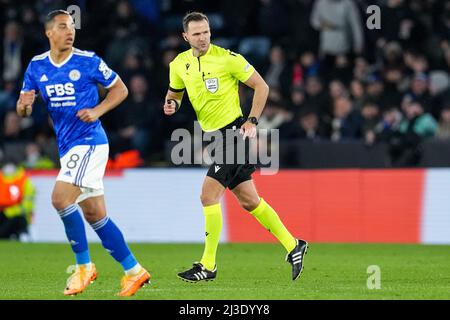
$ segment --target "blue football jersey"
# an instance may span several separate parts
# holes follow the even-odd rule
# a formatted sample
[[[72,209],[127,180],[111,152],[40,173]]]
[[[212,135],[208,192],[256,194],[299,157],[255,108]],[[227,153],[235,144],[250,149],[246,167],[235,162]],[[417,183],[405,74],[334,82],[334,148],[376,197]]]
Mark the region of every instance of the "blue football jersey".
[[[99,119],[92,123],[86,123],[80,120],[76,114],[81,109],[92,108],[99,104],[98,83],[107,88],[111,87],[119,78],[117,74],[109,68],[105,62],[93,52],[85,51],[74,48],[67,60],[57,64],[52,61],[49,51],[33,58],[29,64],[25,73],[22,92],[33,90],[40,92],[46,104],[53,123],[57,139],[60,157],[64,156],[72,147],[79,145],[96,145],[108,143],[106,134]]]

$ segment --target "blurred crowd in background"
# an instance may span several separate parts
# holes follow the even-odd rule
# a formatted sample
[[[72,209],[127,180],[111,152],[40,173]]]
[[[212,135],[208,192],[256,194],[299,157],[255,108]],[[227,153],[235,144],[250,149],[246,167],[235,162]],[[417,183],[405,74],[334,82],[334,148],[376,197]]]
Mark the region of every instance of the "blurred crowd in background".
[[[139,153],[136,165],[153,166],[168,166],[167,144],[174,129],[184,127],[192,129],[196,115],[185,98],[181,108],[173,117],[167,118],[162,114],[162,106],[169,82],[169,64],[178,53],[188,48],[180,35],[182,31],[182,18],[186,12],[196,10],[206,13],[209,17],[213,43],[244,55],[256,68],[270,86],[270,95],[258,128],[279,129],[281,141],[301,139],[339,142],[355,140],[371,145],[384,142],[389,145],[393,166],[411,166],[417,162],[416,147],[424,139],[432,137],[450,139],[450,0],[383,0],[375,1],[353,0],[198,0],[147,0],[61,1],[57,0],[25,1],[0,0],[0,158],[11,157],[28,168],[51,168],[59,166],[54,134],[42,101],[37,101],[31,118],[19,118],[15,112],[15,105],[20,89],[24,71],[33,56],[48,50],[48,42],[44,34],[42,20],[49,11],[75,5],[81,7],[81,29],[77,31],[75,46],[80,49],[95,51],[119,74],[129,88],[129,96],[124,103],[101,119],[110,139],[112,161],[132,150]],[[373,4],[381,8],[381,30],[370,30],[366,25],[366,7]],[[240,96],[245,116],[250,110],[253,91],[242,85]]]

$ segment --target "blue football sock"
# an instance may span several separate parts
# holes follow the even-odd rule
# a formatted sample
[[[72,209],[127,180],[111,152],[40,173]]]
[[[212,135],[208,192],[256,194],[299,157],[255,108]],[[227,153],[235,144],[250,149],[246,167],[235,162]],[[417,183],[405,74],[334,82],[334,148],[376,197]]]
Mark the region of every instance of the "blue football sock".
[[[101,240],[103,247],[111,254],[114,259],[120,263],[125,271],[130,269],[137,265],[137,261],[129,249],[126,243],[122,233],[119,229],[107,215],[104,218],[92,224],[90,224]]]
[[[58,212],[63,222],[68,240],[72,247],[72,249],[76,256],[76,261],[78,265],[90,263],[90,259],[87,240],[85,230],[84,223],[77,205],[73,204],[64,209],[59,211]]]

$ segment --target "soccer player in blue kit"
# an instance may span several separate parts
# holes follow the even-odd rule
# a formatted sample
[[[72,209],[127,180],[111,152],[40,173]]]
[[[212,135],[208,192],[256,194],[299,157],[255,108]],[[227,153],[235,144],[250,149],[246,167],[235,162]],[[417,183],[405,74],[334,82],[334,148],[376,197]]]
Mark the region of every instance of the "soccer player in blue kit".
[[[90,258],[84,224],[79,208],[88,222],[100,238],[103,246],[123,268],[125,272],[121,282],[120,296],[131,296],[150,279],[150,275],[137,261],[128,247],[120,230],[106,214],[102,180],[108,159],[109,147],[107,137],[99,119],[103,115],[117,106],[128,96],[128,90],[118,75],[107,66],[103,60],[94,53],[73,48],[75,36],[74,21],[67,11],[57,10],[48,14],[45,24],[45,32],[50,44],[50,50],[33,58],[25,73],[23,87],[16,106],[17,112],[22,117],[30,116],[36,93],[40,92],[52,119],[57,139],[60,158],[61,169],[57,177],[52,196],[52,204],[62,219],[67,237],[75,254],[77,266],[75,271],[68,280],[64,295],[73,295],[82,292],[97,276],[96,268]],[[104,100],[99,102],[97,83],[106,88],[108,92]]]

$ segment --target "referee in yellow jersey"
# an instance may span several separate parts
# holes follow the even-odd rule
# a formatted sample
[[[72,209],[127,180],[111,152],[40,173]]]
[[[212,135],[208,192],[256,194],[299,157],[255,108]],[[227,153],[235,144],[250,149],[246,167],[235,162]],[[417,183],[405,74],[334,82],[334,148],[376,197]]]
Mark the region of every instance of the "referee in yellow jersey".
[[[269,88],[257,71],[240,55],[210,43],[211,33],[207,16],[198,12],[190,12],[183,19],[183,37],[192,48],[179,54],[170,64],[170,82],[164,106],[164,114],[171,116],[179,109],[185,90],[188,95],[203,131],[210,132],[220,130],[224,135],[227,129],[235,130],[239,129],[244,138],[254,138],[256,134],[256,125],[267,100]],[[181,279],[190,282],[215,279],[217,274],[216,253],[222,226],[222,215],[220,201],[226,188],[230,189],[237,198],[242,208],[249,212],[268,230],[277,238],[287,251],[286,259],[292,266],[292,279],[296,280],[300,275],[303,268],[303,260],[309,244],[305,241],[294,238],[285,227],[276,212],[258,194],[251,176],[256,168],[246,160],[245,164],[212,164],[202,185],[201,199],[205,220],[205,248],[200,262],[195,262],[192,268],[178,274]],[[248,118],[244,120],[239,101],[238,90],[239,81],[254,89],[253,104]]]

